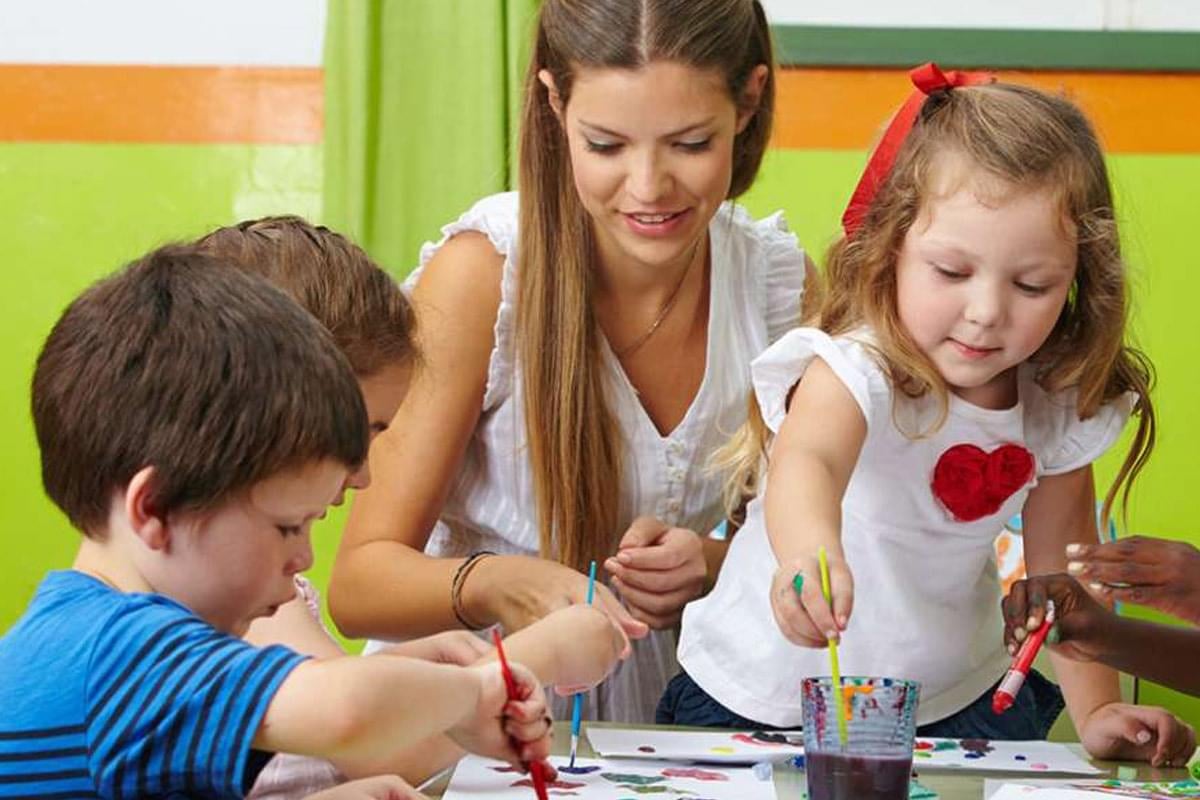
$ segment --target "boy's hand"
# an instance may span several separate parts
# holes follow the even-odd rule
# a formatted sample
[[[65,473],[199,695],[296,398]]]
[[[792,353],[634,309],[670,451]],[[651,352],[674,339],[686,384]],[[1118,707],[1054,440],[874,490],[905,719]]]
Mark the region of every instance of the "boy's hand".
[[[388,646],[381,651],[386,654],[420,659],[432,662],[465,666],[473,664],[492,651],[492,646],[478,636],[466,631],[459,630],[445,632]]]
[[[798,558],[780,566],[773,576],[770,594],[770,603],[778,626],[785,637],[794,644],[807,647],[825,647],[830,639],[837,640],[848,623],[852,611],[854,591],[852,575],[840,551],[829,551],[827,558],[830,576],[832,609],[823,596],[819,561],[815,555]],[[794,587],[798,575],[801,579],[801,589],[798,596]]]
[[[1104,759],[1147,761],[1153,766],[1184,766],[1195,750],[1196,738],[1193,728],[1162,708],[1111,703],[1094,710],[1080,730],[1080,740],[1091,757]]]
[[[1109,632],[1115,619],[1111,611],[1098,603],[1073,577],[1061,574],[1037,576],[1015,582],[1008,595],[1002,602],[1002,610],[1005,623],[1005,643],[1009,653],[1014,654],[1029,634],[1040,627],[1045,617],[1047,600],[1053,600],[1055,605],[1055,622],[1046,641],[1057,653],[1074,660],[1091,661],[1100,657],[1114,635]]]
[[[656,630],[671,628],[679,623],[684,605],[702,596],[707,578],[707,566],[701,537],[694,531],[670,526],[654,517],[639,517],[633,521],[621,539],[617,554],[605,561],[604,567],[613,577],[613,582],[634,616]]]
[[[385,775],[351,781],[323,791],[305,796],[305,800],[427,800],[426,796],[418,792],[397,776]]]
[[[1114,542],[1091,545],[1075,544],[1067,546],[1068,572],[1107,598],[1151,607],[1195,625],[1200,625],[1200,550],[1188,543],[1141,536],[1133,536]]]
[[[446,733],[466,750],[483,756],[507,761],[520,768],[524,763],[546,759],[550,751],[552,722],[546,703],[545,694],[535,676],[521,664],[509,664],[517,689],[517,698],[508,700],[506,685],[498,661],[468,668],[476,672],[480,681],[480,693],[475,712]]]

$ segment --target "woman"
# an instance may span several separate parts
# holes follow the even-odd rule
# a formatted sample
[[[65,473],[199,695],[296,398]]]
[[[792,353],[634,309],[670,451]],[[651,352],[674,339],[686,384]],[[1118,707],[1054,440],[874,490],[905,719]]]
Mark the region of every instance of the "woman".
[[[683,606],[712,585],[725,545],[704,535],[722,518],[721,477],[704,470],[708,457],[744,419],[750,359],[798,320],[807,262],[778,215],[759,223],[725,201],[750,187],[766,147],[775,97],[769,28],[758,0],[548,0],[542,6],[526,86],[520,153],[521,193],[486,198],[449,226],[441,243],[426,246],[411,284],[425,362],[396,418],[372,450],[373,487],[356,498],[329,588],[332,614],[345,633],[390,638],[417,636],[455,626],[518,629],[564,605],[585,601],[589,560],[602,566],[595,601],[635,644],[631,657],[589,697],[589,719],[647,722],[675,663],[675,631]]]

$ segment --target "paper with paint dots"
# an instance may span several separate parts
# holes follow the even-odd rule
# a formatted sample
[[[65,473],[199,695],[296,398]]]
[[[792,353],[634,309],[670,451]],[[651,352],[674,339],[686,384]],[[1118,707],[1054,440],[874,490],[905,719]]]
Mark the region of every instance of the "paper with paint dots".
[[[559,772],[557,779],[546,784],[550,797],[575,798],[582,800],[777,800],[773,782],[758,779],[751,768],[726,766],[700,767],[638,761],[577,758],[574,771],[566,772],[568,758],[551,758],[551,763]],[[479,798],[502,800],[529,800],[533,799],[532,780],[505,763],[468,755],[459,762],[443,798],[447,800],[473,800]]]
[[[926,770],[949,770],[1051,774],[1075,774],[1090,775],[1099,774],[1103,771],[1094,767],[1064,744],[1044,741],[1003,741],[980,739],[953,739],[917,737],[914,744],[914,769],[919,772]]]
[[[1032,784],[1005,783],[989,796],[993,800],[1114,800],[1118,798],[1140,798],[1144,800],[1178,800],[1182,798],[1200,798],[1200,782],[1193,780],[1174,782],[1142,782],[1110,779],[1101,781],[1074,781],[1040,782]]]
[[[629,728],[589,727],[586,734],[594,751],[606,758],[660,759],[681,762],[701,762],[751,765],[763,761],[783,761],[803,753],[803,737],[798,731],[680,731],[644,730]]]

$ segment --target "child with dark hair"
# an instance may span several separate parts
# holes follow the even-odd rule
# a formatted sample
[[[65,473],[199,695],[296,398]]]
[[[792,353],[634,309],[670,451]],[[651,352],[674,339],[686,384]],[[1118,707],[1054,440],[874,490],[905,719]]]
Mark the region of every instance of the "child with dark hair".
[[[510,701],[496,665],[467,668],[396,657],[309,660],[284,646],[258,648],[240,639],[254,618],[271,614],[295,596],[294,575],[312,564],[309,530],[366,457],[369,433],[363,400],[351,368],[324,327],[264,279],[220,266],[191,247],[159,249],[85,291],[60,317],[38,357],[31,399],[46,492],[85,535],[72,569],[47,575],[22,619],[0,640],[0,705],[5,711],[0,747],[0,785],[24,796],[122,797],[187,796],[241,797],[274,750],[337,757],[375,757],[444,730],[466,749],[520,764],[548,754],[548,718],[538,680],[525,668],[514,664],[521,699]]]
[[[199,250],[216,258],[219,264],[263,276],[294,299],[327,328],[354,371],[366,405],[372,437],[386,429],[407,391],[413,371],[421,366],[412,308],[398,284],[362,249],[337,232],[295,216],[271,216],[213,230],[195,244]],[[615,664],[622,647],[621,637],[602,612],[582,604],[559,610],[505,639],[505,652],[526,665],[540,680],[564,693],[599,682]],[[451,739],[439,734],[419,744],[386,754],[385,759],[322,759],[281,753],[265,767],[249,796],[256,800],[292,800],[337,785],[348,778],[394,772],[416,785],[460,758],[464,750]],[[319,593],[305,577],[296,574],[297,599],[253,623],[245,639],[261,646],[280,643],[317,658],[344,656],[341,646],[321,622]],[[494,658],[492,646],[473,633],[456,629],[387,647],[388,653],[464,665]],[[361,488],[369,482],[366,463],[347,480],[350,487]],[[573,644],[567,649],[558,645],[567,640]]]

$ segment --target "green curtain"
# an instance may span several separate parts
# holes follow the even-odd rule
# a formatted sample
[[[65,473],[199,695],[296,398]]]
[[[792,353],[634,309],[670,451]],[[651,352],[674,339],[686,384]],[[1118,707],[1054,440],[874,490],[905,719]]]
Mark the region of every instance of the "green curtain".
[[[453,219],[479,197],[514,187],[513,169],[522,80],[537,0],[334,0],[329,4],[325,51],[324,223],[351,236],[397,276],[408,272],[416,262],[420,243],[435,237],[440,226]]]

